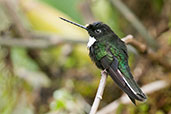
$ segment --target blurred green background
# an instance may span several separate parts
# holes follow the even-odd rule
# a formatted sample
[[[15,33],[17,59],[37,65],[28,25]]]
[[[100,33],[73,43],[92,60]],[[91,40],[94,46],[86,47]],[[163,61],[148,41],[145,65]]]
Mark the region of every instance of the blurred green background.
[[[65,22],[64,22],[58,18],[60,16],[84,25],[90,23],[97,21],[101,21],[109,25],[114,30],[117,35],[121,38],[129,34],[133,35],[135,39],[144,44],[155,54],[155,56],[145,53],[140,53],[137,49],[130,45],[128,45],[129,57],[129,63],[134,77],[139,85],[142,86],[158,81],[163,81],[160,89],[154,90],[152,89],[157,87],[154,84],[148,95],[148,100],[143,103],[138,102],[136,107],[131,103],[126,103],[120,102],[117,108],[105,114],[171,114],[171,84],[170,86],[171,77],[171,0],[118,0],[1,0],[0,3],[0,114],[88,114],[93,102],[100,79],[100,72],[89,58],[86,43],[89,37],[86,31]],[[99,108],[102,109],[112,102],[120,98],[124,94],[113,82],[109,76],[107,82],[102,101]]]

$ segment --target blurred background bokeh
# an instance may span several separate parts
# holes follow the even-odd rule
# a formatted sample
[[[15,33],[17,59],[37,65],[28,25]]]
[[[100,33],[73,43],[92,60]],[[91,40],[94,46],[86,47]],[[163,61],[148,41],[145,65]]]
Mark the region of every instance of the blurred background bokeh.
[[[0,0],[0,114],[87,114],[89,111],[93,102],[100,79],[100,71],[90,59],[88,55],[88,50],[86,46],[89,37],[86,31],[65,22],[57,18],[60,16],[84,25],[90,23],[97,21],[101,21],[109,25],[114,30],[117,35],[121,38],[129,34],[132,34],[136,40],[146,45],[149,51],[147,52],[139,52],[134,46],[128,45],[130,67],[135,79],[140,86],[146,86],[148,100],[143,103],[137,102],[137,107],[130,102],[118,102],[117,106],[110,107],[111,111],[107,110],[105,114],[171,114],[171,27],[171,0]],[[98,110],[102,110],[106,107],[108,107],[110,103],[120,99],[123,93],[114,83],[109,76],[107,82],[102,101]]]

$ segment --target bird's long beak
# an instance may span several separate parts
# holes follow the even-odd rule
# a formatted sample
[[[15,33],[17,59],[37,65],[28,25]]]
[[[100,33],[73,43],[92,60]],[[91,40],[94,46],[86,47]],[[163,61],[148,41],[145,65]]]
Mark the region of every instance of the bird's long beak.
[[[61,17],[58,17],[61,19],[72,24],[82,28],[86,30],[87,30],[87,27],[84,26],[79,24],[66,19]]]

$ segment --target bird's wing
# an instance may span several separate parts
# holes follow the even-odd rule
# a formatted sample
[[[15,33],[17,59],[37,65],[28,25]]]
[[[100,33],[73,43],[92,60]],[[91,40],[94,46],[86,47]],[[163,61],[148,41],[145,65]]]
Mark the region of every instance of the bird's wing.
[[[145,95],[142,91],[138,85],[135,81],[131,73],[128,63],[128,58],[127,49],[125,44],[122,40],[121,42],[119,42],[120,47],[118,48],[120,48],[118,54],[117,59],[120,59],[120,61],[118,65],[118,71],[120,71],[120,72],[123,76],[125,80],[125,81],[130,88],[132,92],[134,92],[138,98],[137,100],[144,101],[146,100],[146,96]],[[114,52],[113,55],[114,57]]]
[[[145,96],[143,93],[143,96],[139,96],[136,91],[135,91],[133,87],[137,87],[136,88],[138,87],[135,81],[134,81],[132,76],[130,77],[125,77],[121,71],[120,72],[119,66],[119,62],[117,57],[111,52],[110,47],[107,51],[108,54],[100,60],[101,62],[101,66],[102,64],[103,68],[107,70],[109,74],[118,86],[130,97],[133,103],[135,103],[135,99],[142,101],[147,97],[143,97]],[[140,90],[138,89],[137,89],[138,91]],[[130,81],[127,81],[128,80]]]

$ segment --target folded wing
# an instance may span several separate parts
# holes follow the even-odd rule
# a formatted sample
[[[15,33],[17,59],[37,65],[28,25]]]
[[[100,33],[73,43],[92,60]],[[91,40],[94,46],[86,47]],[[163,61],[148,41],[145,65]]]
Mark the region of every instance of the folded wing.
[[[134,80],[132,76],[128,77],[123,75],[119,69],[118,66],[118,61],[116,57],[114,55],[113,58],[112,62],[111,59],[107,56],[106,56],[101,59],[101,63],[104,69],[106,69],[109,74],[114,81],[120,88],[121,89],[126,93],[134,104],[135,104],[135,99],[140,101],[144,101],[146,98],[145,94],[143,93]]]

